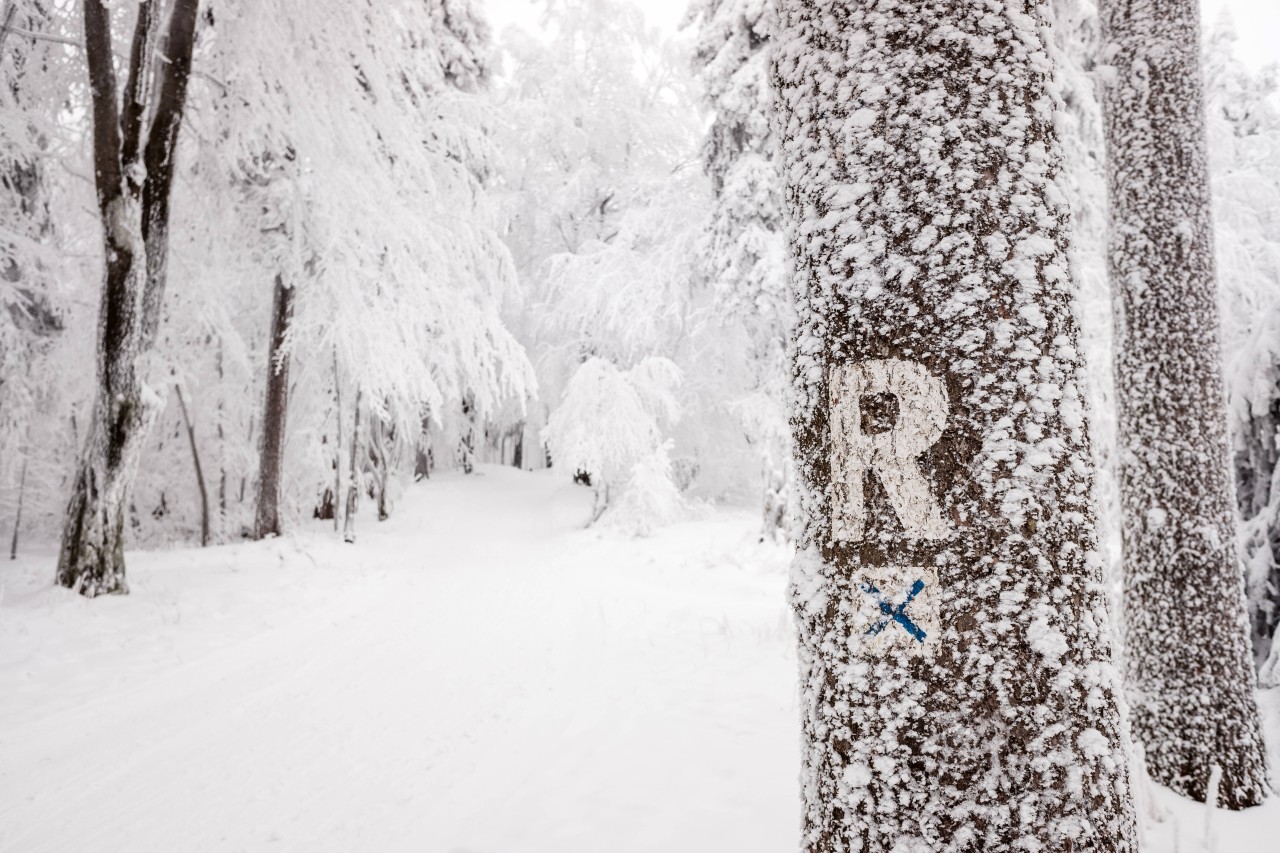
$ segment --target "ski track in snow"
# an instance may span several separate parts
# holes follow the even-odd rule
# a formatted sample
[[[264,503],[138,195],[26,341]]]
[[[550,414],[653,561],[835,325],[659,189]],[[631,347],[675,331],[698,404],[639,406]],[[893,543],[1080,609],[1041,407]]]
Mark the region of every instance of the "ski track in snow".
[[[408,491],[391,522],[361,524],[359,544],[346,547],[322,526],[273,542],[130,555],[132,595],[89,602],[51,586],[52,553],[0,566],[0,851],[438,851],[442,853],[786,851],[798,843],[798,733],[792,632],[784,606],[786,552],[755,543],[756,513],[721,511],[636,541],[580,527],[590,513],[590,492],[548,475],[485,467],[481,476],[446,475]],[[1149,851],[1204,850],[1204,808],[1162,790],[1155,797],[1164,821],[1141,815]],[[1280,800],[1257,810],[1214,814],[1211,833],[1232,853],[1269,850],[1280,821]],[[1280,767],[1280,694],[1263,694],[1274,763]]]
[[[754,513],[722,514],[639,541],[578,529],[590,511],[589,492],[546,476],[487,468],[479,478],[443,477],[409,491],[392,522],[362,525],[357,546],[344,546],[319,527],[296,540],[130,555],[131,596],[87,602],[50,587],[52,555],[3,567],[4,599],[0,606],[0,851],[400,850],[490,853],[517,851],[778,850],[792,848],[798,810],[793,657],[783,601],[787,555],[779,548],[753,545]]]

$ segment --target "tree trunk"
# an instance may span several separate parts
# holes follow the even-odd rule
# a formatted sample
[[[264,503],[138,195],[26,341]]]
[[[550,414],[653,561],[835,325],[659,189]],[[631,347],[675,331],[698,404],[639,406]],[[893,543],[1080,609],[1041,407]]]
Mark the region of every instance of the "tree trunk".
[[[1218,804],[1237,809],[1260,803],[1265,795],[1265,759],[1255,695],[1231,476],[1213,253],[1213,240],[1199,52],[1197,0],[1109,0],[1101,5],[1103,24],[1117,74],[1105,100],[1111,226],[1109,264],[1116,314],[1116,379],[1124,546],[1125,670],[1135,736],[1144,746],[1151,776],[1187,796],[1204,800],[1213,764],[1223,767]]]
[[[788,541],[790,532],[789,527],[788,496],[788,479],[786,467],[776,463],[771,454],[766,456],[763,471],[764,487],[762,523],[760,541],[780,543]]]
[[[1274,686],[1273,678],[1280,673],[1280,648],[1277,644],[1277,634],[1280,627],[1280,481],[1280,448],[1276,447],[1280,425],[1280,394],[1274,394],[1265,413],[1254,413],[1240,426],[1240,443],[1235,460],[1238,508],[1245,523],[1243,544],[1246,562],[1250,569],[1247,575],[1246,588],[1252,632],[1251,643],[1261,684]]]
[[[430,443],[430,415],[424,415],[421,419],[421,427],[415,445],[415,463],[414,478],[415,482],[430,478],[432,466],[432,455]]]
[[[806,852],[1133,851],[1135,833],[1126,744],[1096,537],[1082,365],[1067,252],[1068,212],[1056,182],[1059,157],[1045,3],[866,4],[852,0],[783,0],[776,66],[788,226],[798,323],[793,351],[796,542],[791,594],[798,623],[801,676],[803,843]]]
[[[268,374],[264,404],[263,428],[261,437],[257,503],[254,533],[256,539],[280,535],[281,529],[279,509],[288,402],[289,352],[285,349],[292,316],[294,289],[285,284],[281,274],[275,276],[271,332],[268,356]]]
[[[175,154],[191,61],[197,0],[176,0],[170,13],[165,61],[153,68],[162,11],[160,2],[139,7],[123,100],[117,96],[109,13],[101,0],[84,0],[85,45],[92,97],[93,155],[106,261],[98,321],[96,396],[66,515],[57,570],[57,583],[89,595],[126,592],[123,536],[130,494],[146,435],[160,407],[158,395],[146,382],[145,372],[156,336],[167,273],[169,206]]]
[[[224,352],[222,340],[219,336],[216,362],[219,384],[216,421],[216,436],[218,447],[218,526],[217,537],[219,541],[225,541],[227,520],[227,488],[228,482],[227,459],[227,447],[224,422],[225,397]]]
[[[175,385],[175,389],[180,405],[182,415],[193,457],[193,461],[201,504],[201,547],[208,547],[210,539],[210,509],[208,492],[202,469],[194,427],[189,415],[184,396],[180,386]]]
[[[360,436],[360,409],[363,390],[358,388],[355,400],[351,444],[349,478],[343,524],[343,537],[345,542],[354,543],[356,538],[354,527],[354,521],[358,505],[359,489],[358,451]]]
[[[399,456],[397,449],[397,431],[394,424],[390,424],[370,412],[369,417],[369,456],[373,479],[372,485],[377,504],[378,521],[389,520],[391,508],[389,485],[392,469],[397,463]]]
[[[27,473],[28,459],[24,457],[21,469],[18,497],[11,540],[10,559],[16,560],[18,548],[20,527],[25,496],[25,485]]]
[[[333,355],[333,371],[335,390],[335,405],[336,439],[334,447],[334,469],[333,516],[335,533],[340,530],[342,514],[339,507],[342,493],[342,450],[343,444],[341,386],[337,352],[335,348]]]

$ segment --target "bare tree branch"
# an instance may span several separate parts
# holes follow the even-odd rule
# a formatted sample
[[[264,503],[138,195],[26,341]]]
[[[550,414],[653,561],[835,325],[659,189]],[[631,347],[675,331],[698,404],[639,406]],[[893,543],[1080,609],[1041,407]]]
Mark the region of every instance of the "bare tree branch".
[[[111,204],[121,196],[121,149],[115,75],[112,60],[110,18],[102,0],[84,0],[84,24],[85,46],[92,96],[94,160],[98,202],[104,217],[108,216]]]

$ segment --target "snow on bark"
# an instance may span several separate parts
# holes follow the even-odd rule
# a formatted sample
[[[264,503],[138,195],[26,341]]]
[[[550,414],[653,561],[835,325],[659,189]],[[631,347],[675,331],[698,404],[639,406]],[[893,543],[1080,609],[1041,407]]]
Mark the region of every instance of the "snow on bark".
[[[1271,71],[1252,72],[1233,56],[1236,34],[1228,15],[1221,15],[1206,40],[1204,55],[1205,93],[1215,231],[1215,257],[1221,291],[1225,367],[1235,446],[1237,502],[1243,521],[1240,540],[1246,565],[1246,585],[1260,685],[1280,685],[1280,646],[1276,639],[1280,618],[1280,489],[1275,477],[1280,451],[1276,441],[1280,418],[1280,247],[1280,117],[1274,97],[1279,82]]]
[[[855,3],[783,0],[775,74],[780,100],[789,237],[795,261],[794,433],[797,449],[799,549],[791,591],[799,626],[803,729],[804,850],[815,851],[1134,850],[1127,744],[1095,534],[1090,453],[1068,257],[1067,206],[1058,179],[1057,98],[1042,2],[1001,6],[978,2]],[[919,451],[910,464],[890,446],[868,459],[876,474],[862,478],[865,526],[856,537],[834,535],[841,470],[862,439],[897,432]],[[882,469],[924,477],[928,500],[948,529],[939,540],[930,512],[903,514],[887,489]],[[886,374],[850,403],[849,371]],[[941,386],[941,414],[929,389]]]
[[[139,10],[122,113],[117,101],[109,11],[100,0],[85,0],[85,45],[93,102],[93,148],[98,203],[104,242],[105,268],[98,323],[97,354],[97,389],[88,437],[81,455],[64,524],[56,581],[89,596],[126,592],[123,540],[129,497],[147,433],[162,405],[159,396],[147,382],[148,364],[156,340],[167,273],[169,203],[177,139],[182,117],[192,53],[198,0],[178,0],[169,16],[166,60],[162,69],[153,68],[159,18],[154,2]],[[149,78],[159,77],[159,88],[153,95]],[[150,106],[151,126],[143,120]]]
[[[286,345],[292,313],[294,289],[285,282],[281,274],[277,274],[273,288],[273,308],[268,353],[267,376],[263,408],[263,425],[260,442],[258,488],[253,535],[258,539],[281,534],[280,508],[281,484],[284,463],[285,427],[287,421],[290,353]]]
[[[1124,549],[1125,671],[1136,739],[1143,744],[1153,778],[1190,797],[1204,799],[1214,763],[1223,767],[1218,803],[1233,809],[1257,804],[1265,797],[1265,759],[1254,688],[1229,458],[1201,79],[1198,6],[1195,0],[1109,0],[1100,7],[1113,73],[1105,98],[1111,224],[1109,262],[1116,316],[1116,369]]]

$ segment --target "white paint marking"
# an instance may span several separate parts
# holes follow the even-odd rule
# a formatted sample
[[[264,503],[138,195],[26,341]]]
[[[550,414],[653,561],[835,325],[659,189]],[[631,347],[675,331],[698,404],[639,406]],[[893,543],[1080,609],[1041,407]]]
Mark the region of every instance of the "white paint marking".
[[[833,537],[838,541],[861,541],[865,534],[867,514],[863,485],[866,472],[874,468],[907,535],[919,539],[944,539],[951,533],[917,458],[942,436],[947,416],[947,396],[943,382],[917,363],[888,358],[832,367],[829,388],[833,488]],[[866,435],[861,429],[861,398],[872,394],[892,394],[898,402],[898,421],[886,432]]]

